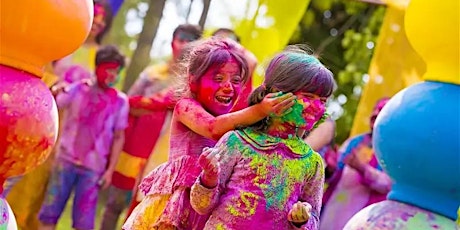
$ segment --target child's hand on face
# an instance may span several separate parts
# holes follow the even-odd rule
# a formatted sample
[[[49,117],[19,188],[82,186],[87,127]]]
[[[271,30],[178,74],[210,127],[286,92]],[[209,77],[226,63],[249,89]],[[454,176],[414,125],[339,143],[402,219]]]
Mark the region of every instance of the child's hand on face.
[[[219,172],[220,169],[218,160],[220,151],[218,149],[212,148],[204,148],[198,160],[199,165],[200,165],[203,170],[203,173],[201,177],[201,182],[205,187],[212,188],[216,186],[218,182],[218,178]]]
[[[296,96],[291,93],[289,93],[283,94],[282,92],[278,92],[276,93],[270,93],[266,95],[260,104],[262,108],[263,114],[264,112],[267,116],[273,113],[279,116],[288,112],[294,104],[295,102]]]
[[[295,203],[291,209],[288,214],[288,221],[299,224],[302,223],[302,224],[308,222],[311,216],[311,211],[312,207],[309,203],[305,202],[303,202],[297,201],[299,202]]]

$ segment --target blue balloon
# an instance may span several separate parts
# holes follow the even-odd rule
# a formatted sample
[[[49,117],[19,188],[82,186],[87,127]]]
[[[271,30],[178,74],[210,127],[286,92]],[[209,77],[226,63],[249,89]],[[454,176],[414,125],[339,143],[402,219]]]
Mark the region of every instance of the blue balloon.
[[[399,92],[388,102],[379,115],[375,124],[373,138],[374,149],[381,165],[393,180],[394,184],[388,196],[389,199],[413,205],[447,217],[453,220],[457,219],[457,213],[460,203],[460,85],[437,82],[424,82],[409,87]]]

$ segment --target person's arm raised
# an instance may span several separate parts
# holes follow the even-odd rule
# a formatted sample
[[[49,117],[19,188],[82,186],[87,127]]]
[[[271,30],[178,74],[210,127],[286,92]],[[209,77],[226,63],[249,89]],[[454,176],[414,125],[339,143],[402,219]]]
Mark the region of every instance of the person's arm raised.
[[[294,103],[295,96],[291,93],[284,94],[278,93],[271,93],[266,95],[262,102],[259,103],[239,111],[218,116],[214,116],[205,110],[200,103],[193,99],[183,99],[178,102],[174,110],[175,115],[179,121],[195,132],[205,137],[212,139],[217,140],[227,132],[241,126],[247,126],[259,121],[272,113],[280,114],[291,108]]]

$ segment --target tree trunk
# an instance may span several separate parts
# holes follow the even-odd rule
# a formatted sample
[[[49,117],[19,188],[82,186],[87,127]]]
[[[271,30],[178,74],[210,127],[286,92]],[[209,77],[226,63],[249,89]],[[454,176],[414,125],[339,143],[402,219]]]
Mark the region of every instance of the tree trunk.
[[[207,18],[207,16],[209,9],[211,1],[212,0],[203,0],[203,9],[199,22],[199,26],[200,24],[201,28],[204,28],[205,23]]]
[[[155,38],[162,15],[166,0],[149,0],[149,7],[144,18],[142,30],[140,34],[137,42],[137,46],[132,56],[130,64],[126,70],[126,74],[125,81],[123,87],[123,91],[128,91],[131,86],[135,81],[144,68],[149,64],[150,60],[150,53],[154,39]]]
[[[194,0],[190,0],[190,3],[187,10],[186,17],[186,23],[189,23],[190,16],[191,12],[191,10]]]

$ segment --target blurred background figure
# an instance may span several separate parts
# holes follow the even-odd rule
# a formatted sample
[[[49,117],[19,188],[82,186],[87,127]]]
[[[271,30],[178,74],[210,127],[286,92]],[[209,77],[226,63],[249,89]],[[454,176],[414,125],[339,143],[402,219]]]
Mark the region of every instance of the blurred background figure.
[[[337,168],[329,182],[329,188],[332,193],[329,199],[324,205],[320,228],[322,230],[329,230],[342,229],[349,219],[360,210],[369,205],[386,199],[387,194],[391,188],[391,180],[382,170],[374,153],[372,142],[372,138],[373,126],[378,115],[390,98],[383,98],[376,103],[370,118],[371,131],[348,139],[341,147],[339,151],[340,156],[338,161]]]

